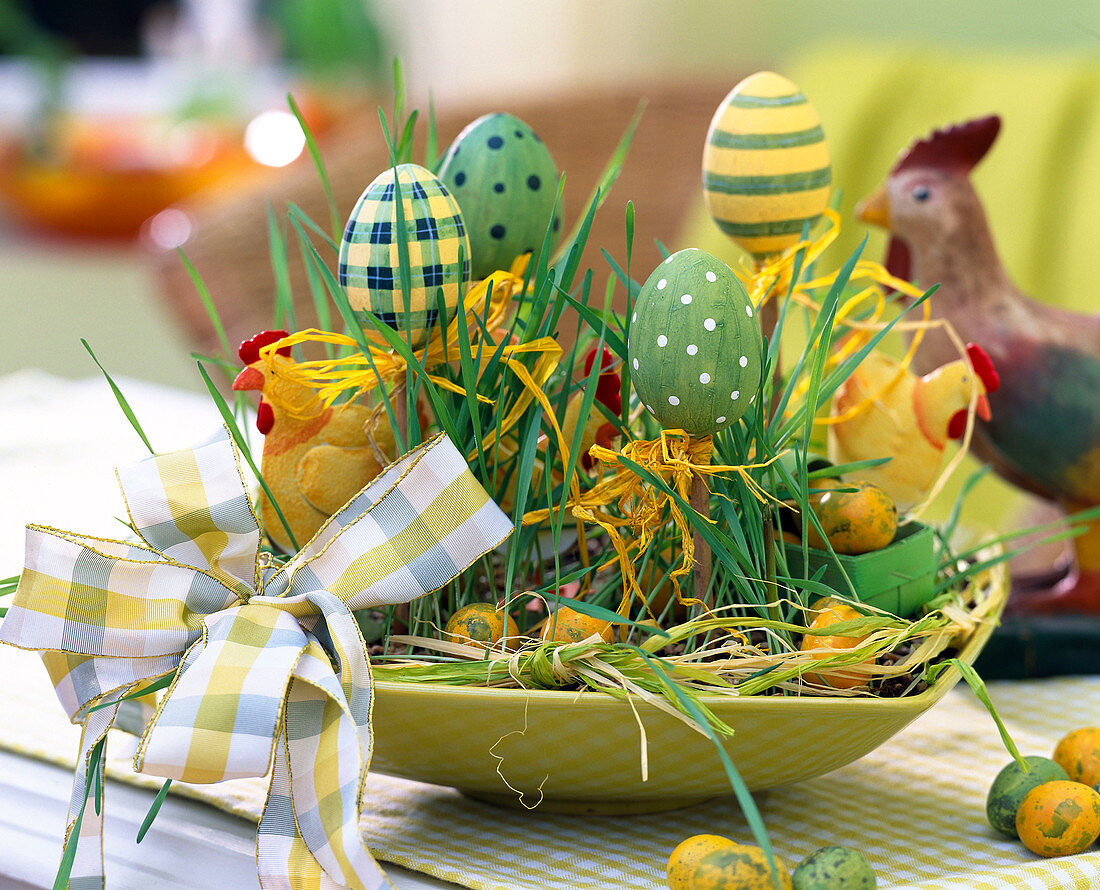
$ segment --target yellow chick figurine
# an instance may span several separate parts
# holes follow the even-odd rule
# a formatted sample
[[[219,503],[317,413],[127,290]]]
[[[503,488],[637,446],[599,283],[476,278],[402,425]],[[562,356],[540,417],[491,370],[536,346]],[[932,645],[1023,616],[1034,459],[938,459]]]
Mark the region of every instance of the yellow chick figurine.
[[[988,355],[976,344],[967,345],[967,358],[944,365],[921,378],[906,370],[899,375],[900,363],[876,352],[870,353],[835,394],[831,414],[836,418],[870,397],[874,400],[852,417],[829,427],[828,456],[835,465],[890,456],[890,462],[849,474],[844,478],[871,482],[887,492],[903,512],[924,500],[938,476],[948,438],[960,438],[965,430],[966,414],[975,386],[979,388],[977,411],[980,418],[988,421],[991,415],[986,394],[996,390],[1000,380]]]
[[[264,361],[258,350],[287,336],[286,331],[265,331],[242,343],[238,354],[246,366],[234,380],[233,389],[261,391],[256,427],[265,435],[261,472],[280,507],[299,547],[314,536],[324,522],[345,504],[393,459],[394,440],[384,414],[372,416],[370,409],[352,402],[335,408],[325,408],[313,391],[279,373],[294,363],[289,348],[279,350]],[[261,492],[260,507],[264,527],[273,544],[288,552],[293,544],[268,498]]]

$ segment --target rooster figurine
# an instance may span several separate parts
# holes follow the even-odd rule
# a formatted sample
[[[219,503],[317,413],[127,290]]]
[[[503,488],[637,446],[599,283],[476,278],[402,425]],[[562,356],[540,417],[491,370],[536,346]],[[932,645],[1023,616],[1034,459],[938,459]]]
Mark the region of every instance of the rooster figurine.
[[[246,366],[234,380],[233,389],[261,391],[256,427],[265,435],[261,471],[299,546],[304,545],[323,524],[388,464],[395,444],[384,415],[379,425],[368,408],[351,402],[337,408],[325,408],[313,391],[279,373],[294,363],[288,347],[276,351],[265,361],[260,357],[260,349],[287,336],[286,331],[265,331],[240,344],[239,357]],[[261,517],[271,541],[282,550],[291,551],[292,542],[267,496],[261,493]],[[372,425],[380,428],[368,432]]]
[[[835,465],[890,456],[890,462],[847,475],[846,478],[870,482],[885,490],[901,510],[908,510],[926,498],[939,473],[947,440],[961,438],[966,426],[968,406],[977,386],[977,416],[987,421],[991,418],[987,395],[998,389],[998,376],[987,354],[976,344],[967,345],[967,360],[958,359],[920,378],[901,367],[896,361],[872,351],[839,389],[833,401],[832,416],[838,417],[870,400],[852,416],[829,427],[829,458]]]
[[[923,286],[941,285],[930,299],[932,317],[947,319],[965,340],[982,343],[1000,372],[1001,388],[989,398],[993,418],[977,425],[971,450],[1007,480],[1070,511],[1100,504],[1100,317],[1073,313],[1034,301],[1014,287],[999,259],[980,199],[967,176],[992,145],[1000,129],[1000,118],[991,116],[937,131],[913,144],[895,164],[884,186],[860,205],[860,219],[886,227],[892,235],[886,262],[890,273]],[[1075,540],[1076,566],[1052,589],[1017,594],[1010,605],[1015,611],[1100,613],[1100,523],[1094,523]],[[926,338],[913,363],[918,372],[930,370],[953,357],[949,339],[935,331]]]

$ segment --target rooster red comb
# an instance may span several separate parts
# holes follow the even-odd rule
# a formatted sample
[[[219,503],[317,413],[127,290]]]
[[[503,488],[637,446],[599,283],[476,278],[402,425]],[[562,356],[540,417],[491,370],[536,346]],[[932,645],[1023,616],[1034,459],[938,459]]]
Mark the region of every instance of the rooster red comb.
[[[271,330],[261,332],[240,344],[238,351],[239,358],[246,365],[250,365],[259,360],[259,352],[261,348],[288,336],[288,332],[283,330]],[[278,355],[291,356],[291,349],[288,345],[277,350]]]
[[[897,162],[890,173],[895,174],[913,168],[932,168],[955,174],[966,174],[985,156],[998,135],[1001,124],[999,116],[992,115],[933,131],[930,135],[913,143]]]

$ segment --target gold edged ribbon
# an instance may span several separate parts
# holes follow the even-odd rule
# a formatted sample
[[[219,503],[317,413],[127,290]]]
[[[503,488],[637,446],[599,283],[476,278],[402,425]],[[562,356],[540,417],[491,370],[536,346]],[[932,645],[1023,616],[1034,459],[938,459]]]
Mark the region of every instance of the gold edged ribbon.
[[[102,809],[85,806],[102,774],[88,775],[124,698],[172,675],[168,690],[141,737],[134,764],[138,772],[198,783],[271,773],[271,782],[257,834],[257,867],[262,888],[374,890],[389,884],[358,833],[363,791],[372,751],[373,683],[366,646],[351,612],[409,601],[438,589],[507,537],[513,526],[482,488],[451,441],[442,435],[418,447],[385,470],[322,527],[304,548],[280,568],[261,559],[261,536],[229,431],[205,446],[150,458],[117,472],[132,524],[141,540],[133,544],[29,525],[25,566],[13,604],[0,628],[0,641],[41,652],[60,701],[83,732],[65,837],[78,836],[69,887],[103,888]]]

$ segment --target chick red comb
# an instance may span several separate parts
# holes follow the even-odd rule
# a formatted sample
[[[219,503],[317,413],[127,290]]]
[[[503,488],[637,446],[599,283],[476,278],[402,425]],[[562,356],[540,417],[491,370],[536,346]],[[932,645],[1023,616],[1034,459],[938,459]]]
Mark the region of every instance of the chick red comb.
[[[251,338],[242,342],[239,347],[238,352],[239,357],[245,365],[250,365],[259,360],[259,352],[261,348],[288,336],[288,332],[284,330],[271,330],[258,333]],[[288,346],[277,349],[277,354],[290,356],[292,349]]]
[[[601,362],[601,373],[611,369],[613,365],[613,355],[607,346],[602,347]],[[595,361],[596,347],[592,347],[587,353],[584,362],[584,372],[585,376],[590,374]]]
[[[612,370],[614,362],[614,356],[606,346],[602,348],[600,371],[597,380],[596,398],[613,414],[619,414],[621,410],[621,379],[618,373]],[[584,363],[584,370],[586,377],[591,373],[595,360],[596,348],[594,347],[588,351]]]
[[[899,159],[891,171],[892,175],[911,168],[931,168],[957,174],[966,174],[985,156],[998,135],[1001,123],[998,115],[985,117],[936,130],[923,139],[915,141]]]
[[[987,394],[994,392],[999,388],[1000,379],[991,358],[983,348],[974,343],[968,343],[966,348],[968,357],[972,366],[982,383]]]

